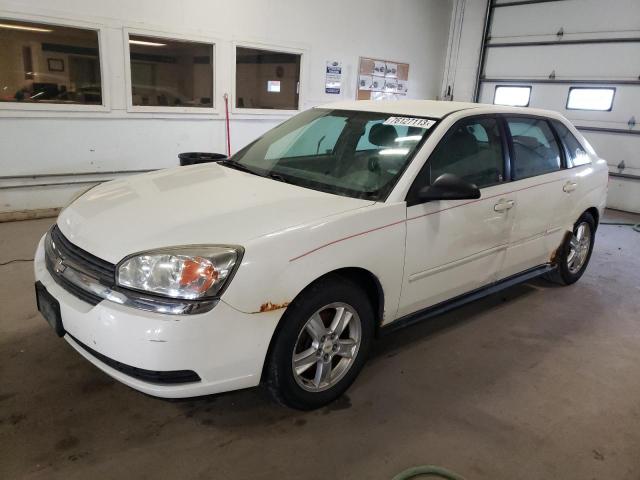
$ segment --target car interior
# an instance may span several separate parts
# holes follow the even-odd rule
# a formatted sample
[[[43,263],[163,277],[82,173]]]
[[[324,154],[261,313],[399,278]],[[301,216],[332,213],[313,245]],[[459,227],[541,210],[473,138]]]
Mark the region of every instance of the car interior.
[[[492,119],[481,119],[461,124],[454,129],[436,149],[428,161],[431,183],[444,173],[451,173],[481,188],[499,183],[503,178],[503,162],[502,145],[496,120]]]
[[[319,139],[311,141],[305,131],[297,133],[295,138],[278,157],[272,167],[280,173],[308,179],[362,192],[379,192],[389,185],[402,169],[407,161],[408,155],[416,146],[426,131],[418,127],[397,126],[384,124],[384,118],[380,119],[353,118],[342,122],[335,126],[339,131],[335,133],[327,129],[326,134]],[[312,155],[299,155],[300,152],[308,153],[311,145]]]

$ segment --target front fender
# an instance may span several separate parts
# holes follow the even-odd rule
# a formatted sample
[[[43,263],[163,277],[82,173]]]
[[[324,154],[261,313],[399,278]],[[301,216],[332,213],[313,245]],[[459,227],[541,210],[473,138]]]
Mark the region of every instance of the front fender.
[[[403,275],[406,228],[406,205],[402,202],[393,204],[380,203],[331,218],[287,229],[258,238],[245,245],[245,253],[242,263],[221,299],[241,312],[254,313],[284,309],[303,289],[321,276],[341,268],[356,267],[367,270],[378,278],[384,292],[385,304],[383,313],[385,321],[393,319],[397,311]]]

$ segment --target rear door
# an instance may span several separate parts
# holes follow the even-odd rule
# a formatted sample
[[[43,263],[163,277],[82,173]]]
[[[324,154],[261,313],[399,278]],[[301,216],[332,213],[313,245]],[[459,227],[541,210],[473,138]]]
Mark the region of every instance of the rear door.
[[[565,231],[565,219],[563,215],[566,190],[571,188],[571,183],[565,164],[565,155],[549,122],[546,118],[527,116],[504,116],[510,147],[512,188],[516,203],[514,224],[511,234],[509,247],[499,277],[504,278],[550,262],[553,252],[562,241]]]
[[[398,316],[403,316],[452,298],[488,284],[495,280],[504,258],[514,217],[513,210],[515,197],[510,194],[510,183],[506,181],[506,143],[502,126],[495,116],[467,117],[452,126],[428,159],[412,186],[407,197],[407,228],[405,268]],[[451,173],[475,184],[481,189],[481,198],[476,200],[460,200],[420,202],[416,193],[444,173]]]

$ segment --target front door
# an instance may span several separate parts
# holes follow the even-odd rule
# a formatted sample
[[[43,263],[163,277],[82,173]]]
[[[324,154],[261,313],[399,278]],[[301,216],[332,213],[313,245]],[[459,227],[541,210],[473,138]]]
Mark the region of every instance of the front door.
[[[464,119],[454,125],[436,148],[411,187],[407,200],[407,230],[405,267],[399,313],[400,317],[444,301],[495,281],[504,259],[514,218],[515,202],[510,183],[505,181],[505,155],[506,145],[500,122],[492,116],[479,116]],[[475,184],[481,189],[481,198],[476,200],[432,201],[420,204],[416,197],[416,192],[444,173],[451,173]]]

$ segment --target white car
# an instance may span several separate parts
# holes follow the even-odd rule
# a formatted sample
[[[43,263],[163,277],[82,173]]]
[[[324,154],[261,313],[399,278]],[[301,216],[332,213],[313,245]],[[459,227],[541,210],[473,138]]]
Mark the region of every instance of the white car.
[[[347,389],[362,368],[374,337],[385,331],[409,324],[517,283],[546,273],[567,285],[577,281],[586,269],[605,202],[608,173],[606,164],[568,121],[555,112],[452,102],[418,101],[383,102],[347,101],[305,111],[267,132],[228,160],[159,171],[104,183],[85,193],[64,210],[37,248],[35,270],[39,310],[59,334],[90,362],[119,381],[148,394],[161,397],[189,397],[266,384],[277,400],[295,408],[312,409],[331,401]]]

